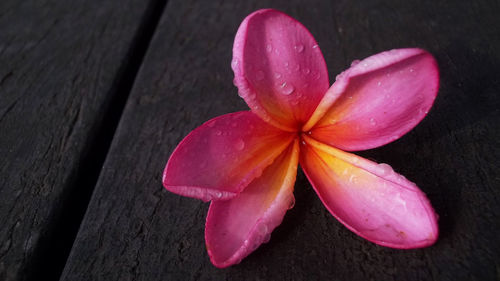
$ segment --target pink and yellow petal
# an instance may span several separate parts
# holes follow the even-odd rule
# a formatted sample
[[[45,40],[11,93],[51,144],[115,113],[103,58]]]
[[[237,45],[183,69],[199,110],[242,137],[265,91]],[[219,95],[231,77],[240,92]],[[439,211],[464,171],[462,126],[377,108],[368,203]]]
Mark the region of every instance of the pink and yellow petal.
[[[280,130],[266,123],[250,111],[245,111],[224,115],[213,119],[205,123],[193,131],[179,144],[170,157],[163,174],[163,183],[167,190],[185,196],[201,199],[205,201],[232,198],[244,189],[254,178],[259,176],[262,172],[290,143],[293,139],[294,135]]]
[[[439,76],[436,62],[430,54],[420,49],[398,49],[377,54],[357,63],[340,75],[318,107],[317,111],[303,129],[311,130],[313,138],[344,150],[364,150],[380,146],[399,138],[414,127],[425,117],[432,105],[437,94],[439,82]]]
[[[304,137],[305,145],[301,145],[301,157],[300,162],[303,169],[323,203],[333,216],[351,230],[360,236],[377,244],[389,247],[406,249],[424,247],[433,244],[438,236],[437,216],[425,194],[413,183],[393,171],[389,165],[376,163],[342,151],[316,141],[308,136]]]
[[[246,189],[233,199],[222,201],[212,201],[207,217],[205,233],[207,250],[213,264],[218,267],[226,267],[238,263],[262,244],[268,241],[272,232],[281,222],[286,212],[294,202],[293,191],[298,162],[298,140],[295,140],[263,173],[261,177],[255,179]]]
[[[235,74],[234,81],[241,95],[252,110],[263,119],[277,127],[289,131],[295,131],[310,118],[329,86],[328,74],[323,56],[315,40],[308,30],[300,23],[284,13],[270,9],[255,11],[245,19],[239,28],[234,42],[232,67]]]

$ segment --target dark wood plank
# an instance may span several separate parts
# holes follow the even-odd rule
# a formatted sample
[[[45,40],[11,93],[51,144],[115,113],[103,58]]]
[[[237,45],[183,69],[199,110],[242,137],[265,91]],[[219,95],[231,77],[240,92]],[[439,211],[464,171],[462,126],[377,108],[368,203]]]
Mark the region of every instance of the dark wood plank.
[[[414,1],[306,1],[247,1],[236,4],[231,1],[174,1],[169,2],[130,98],[63,275],[62,280],[499,280],[500,193],[499,145],[500,99],[499,56],[500,42],[499,5],[494,1]],[[239,265],[223,270],[211,266],[205,250],[203,231],[208,204],[169,193],[161,186],[161,174],[170,153],[180,140],[193,129],[214,116],[246,109],[233,86],[230,65],[233,38],[241,20],[254,9],[272,6],[281,9],[303,22],[313,33],[323,50],[332,78],[354,60],[388,49],[413,46],[425,48],[437,56],[442,76],[440,91],[434,107],[427,118],[408,135],[384,147],[359,154],[392,165],[395,169],[417,183],[428,195],[440,216],[441,235],[436,245],[424,249],[404,251],[380,247],[357,237],[334,219],[321,204],[301,172],[295,185],[296,205],[287,214],[282,225],[275,230],[269,243],[262,246]]]
[[[59,277],[77,231],[111,139],[126,98],[134,76],[133,67],[137,62],[138,41],[143,40],[144,28],[149,22],[157,1],[130,0],[122,1],[58,1],[54,0],[36,1],[5,1],[0,1],[0,223],[0,280],[51,280]]]

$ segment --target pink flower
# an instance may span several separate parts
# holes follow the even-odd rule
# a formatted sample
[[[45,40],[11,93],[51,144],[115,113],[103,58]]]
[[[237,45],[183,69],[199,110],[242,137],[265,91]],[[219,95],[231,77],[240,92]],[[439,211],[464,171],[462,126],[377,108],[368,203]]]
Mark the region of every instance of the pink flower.
[[[383,52],[353,64],[338,76],[331,88],[324,58],[314,38],[304,26],[287,15],[275,10],[266,9],[254,12],[241,23],[234,42],[232,67],[235,74],[234,83],[251,110],[224,115],[210,120],[193,131],[180,143],[170,157],[163,175],[163,184],[170,192],[211,202],[206,221],[205,238],[208,253],[213,264],[218,267],[226,267],[238,263],[260,245],[270,239],[270,233],[281,223],[286,211],[294,205],[293,188],[299,163],[323,203],[330,213],[348,228],[363,238],[383,246],[405,249],[425,247],[434,243],[438,236],[437,216],[425,195],[416,185],[397,173],[388,164],[379,164],[346,152],[375,148],[397,139],[417,125],[425,116],[432,105],[438,91],[439,77],[436,62],[430,54],[420,49],[400,49]]]

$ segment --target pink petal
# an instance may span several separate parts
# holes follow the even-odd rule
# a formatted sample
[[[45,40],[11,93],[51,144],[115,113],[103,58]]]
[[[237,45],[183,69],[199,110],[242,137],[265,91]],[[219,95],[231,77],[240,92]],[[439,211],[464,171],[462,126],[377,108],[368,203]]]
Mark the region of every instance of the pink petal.
[[[205,201],[216,199],[227,199],[235,196],[249,184],[254,178],[259,176],[264,168],[271,164],[274,159],[284,150],[293,139],[293,135],[275,128],[264,122],[257,116],[248,110],[220,116],[205,123],[193,131],[179,144],[170,157],[163,174],[163,183],[167,190],[182,195],[201,199]]]
[[[396,174],[388,164],[378,164],[318,142],[306,136],[304,139],[306,144],[301,146],[301,157],[300,162],[303,169],[323,203],[333,216],[351,230],[360,236],[377,244],[389,247],[406,249],[424,247],[433,244],[438,236],[437,216],[425,195],[416,185],[397,173]]]
[[[329,87],[328,74],[323,56],[314,38],[302,24],[284,13],[270,9],[255,11],[245,19],[240,26],[234,42],[232,67],[235,74],[234,81],[239,90],[239,94],[243,97],[251,109],[263,119],[277,127],[289,131],[295,131],[308,120]]]
[[[213,264],[218,267],[226,267],[238,263],[262,244],[270,240],[270,234],[281,222],[287,209],[291,208],[294,202],[293,191],[297,168],[299,151],[298,146],[298,139],[276,159],[264,172],[261,177],[256,179],[241,193],[233,199],[224,201],[212,201],[207,217],[205,234],[207,250]]]
[[[425,116],[431,107],[437,94],[439,81],[439,76],[436,62],[430,54],[420,49],[399,49],[376,54],[356,64],[339,76],[337,80],[329,90],[317,111],[304,128],[308,130],[314,125],[311,131],[313,138],[344,150],[363,150],[380,146],[399,138],[419,123]]]

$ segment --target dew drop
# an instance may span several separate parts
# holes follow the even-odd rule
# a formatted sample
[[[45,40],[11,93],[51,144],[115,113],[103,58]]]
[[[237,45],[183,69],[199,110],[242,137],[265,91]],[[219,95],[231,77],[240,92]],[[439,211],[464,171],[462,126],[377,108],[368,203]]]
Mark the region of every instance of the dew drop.
[[[218,130],[214,133],[218,136],[219,136],[223,133],[219,130]]]
[[[271,237],[271,233],[270,232],[268,233],[263,237],[263,241],[261,242],[266,243],[267,243],[269,242]]]
[[[285,62],[284,65],[286,67],[290,66],[289,65],[289,62]]]
[[[245,145],[244,141],[242,139],[238,139],[235,143],[235,147],[236,149],[241,151],[242,150],[244,149]]]
[[[238,59],[234,58],[231,63],[231,66],[234,71],[239,71],[239,63]]]
[[[302,69],[302,72],[307,75],[308,74],[310,73],[310,69],[309,68],[306,68]]]
[[[374,118],[370,118],[370,120],[369,120],[371,125],[373,126],[377,124],[376,120]]]
[[[294,49],[299,53],[302,53],[304,50],[304,45],[300,44],[295,46],[294,45]]]
[[[258,226],[258,230],[259,234],[264,235],[268,233],[268,228],[266,224],[263,223]]]
[[[414,72],[414,70],[415,69],[411,68],[410,67],[409,72]]]
[[[303,139],[301,142],[302,145],[306,145],[306,143]]]
[[[295,203],[295,197],[292,195],[290,199],[290,203],[289,204],[288,209],[292,209],[294,207]]]
[[[256,80],[260,81],[264,79],[265,75],[263,71],[262,70],[258,70],[256,73]]]
[[[220,191],[216,191],[214,192],[214,196],[216,199],[220,199],[222,197],[222,193]]]
[[[213,128],[214,127],[216,122],[214,121],[210,122],[207,124],[208,127]]]
[[[271,44],[267,44],[266,47],[266,51],[269,53],[271,53],[273,49]]]
[[[282,77],[282,74],[278,72],[275,73],[275,78],[278,79]]]
[[[290,83],[284,82],[284,83],[280,85],[280,87],[282,94],[287,95],[289,95],[293,93],[295,89],[293,85]]]
[[[351,174],[349,178],[349,182],[353,183],[357,183],[358,179],[357,178],[354,174]]]
[[[314,49],[318,49],[319,46],[316,44],[317,45],[313,45],[312,48]]]
[[[359,60],[353,60],[351,63],[351,67],[355,66],[356,65],[361,61]]]
[[[378,163],[378,166],[380,170],[382,176],[386,176],[392,173],[393,171],[393,170],[389,165],[384,163],[380,163],[379,165]]]
[[[381,81],[378,81],[377,86],[381,86]]]

